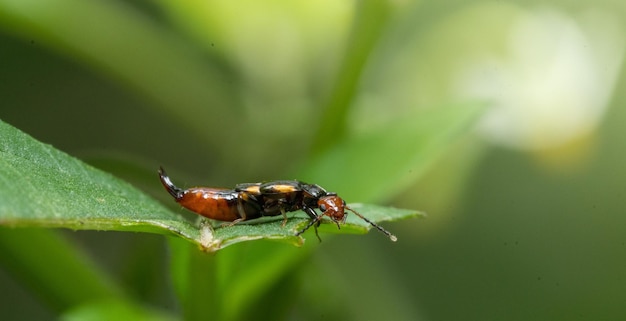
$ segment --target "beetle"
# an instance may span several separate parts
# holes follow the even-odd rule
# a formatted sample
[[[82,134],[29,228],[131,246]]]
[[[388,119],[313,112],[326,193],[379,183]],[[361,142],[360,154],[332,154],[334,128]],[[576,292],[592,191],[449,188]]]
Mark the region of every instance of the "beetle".
[[[333,192],[328,192],[318,184],[310,184],[294,180],[283,180],[260,183],[245,183],[236,185],[233,189],[205,187],[195,187],[183,189],[174,185],[162,166],[158,172],[161,183],[178,204],[191,211],[208,218],[221,221],[228,222],[232,225],[244,221],[266,216],[275,216],[282,215],[283,219],[282,225],[285,226],[287,219],[286,213],[301,210],[309,216],[310,222],[294,236],[299,236],[313,226],[317,237],[321,242],[317,230],[323,217],[327,215],[339,228],[345,223],[347,216],[346,210],[350,211],[386,235],[394,242],[398,239],[389,232],[346,205],[345,201]],[[321,214],[315,212],[316,207],[320,210]]]

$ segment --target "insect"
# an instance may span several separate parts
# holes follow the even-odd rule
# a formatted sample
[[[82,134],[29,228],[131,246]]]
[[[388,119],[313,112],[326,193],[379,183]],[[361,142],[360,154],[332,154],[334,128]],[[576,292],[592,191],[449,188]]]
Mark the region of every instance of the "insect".
[[[340,229],[340,225],[345,223],[347,216],[346,210],[350,211],[386,235],[393,241],[398,240],[394,235],[347,206],[344,200],[335,193],[328,192],[317,184],[309,184],[295,180],[277,181],[262,183],[245,183],[236,185],[233,189],[202,187],[194,187],[187,189],[182,189],[174,185],[162,167],[158,171],[161,182],[170,195],[181,205],[191,211],[211,219],[228,222],[232,225],[244,221],[266,216],[275,216],[282,215],[284,227],[287,221],[287,212],[302,210],[309,216],[310,220],[306,226],[294,235],[299,236],[313,226],[317,237],[321,242],[317,230],[323,217],[327,215]],[[320,209],[321,215],[315,212],[316,207]]]

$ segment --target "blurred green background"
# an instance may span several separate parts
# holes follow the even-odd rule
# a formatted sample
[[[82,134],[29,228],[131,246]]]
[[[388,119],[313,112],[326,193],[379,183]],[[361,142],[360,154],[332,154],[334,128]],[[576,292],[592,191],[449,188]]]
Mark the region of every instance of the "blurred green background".
[[[273,291],[294,291],[288,307],[285,319],[303,320],[618,320],[626,317],[626,217],[624,211],[626,180],[624,57],[626,42],[626,4],[620,1],[300,1],[158,1],[0,0],[0,118],[34,137],[128,181],[162,201],[171,202],[156,180],[155,169],[162,164],[184,185],[232,186],[241,182],[280,179],[311,179],[353,202],[372,202],[427,211],[429,219],[383,224],[400,238],[396,244],[373,232],[365,236],[328,236],[286,280],[298,286],[277,285]],[[390,128],[421,127],[423,115],[455,106],[460,109],[486,105],[481,117],[441,151],[428,152],[428,161],[399,170],[391,182],[373,179],[374,186],[362,186],[376,171],[345,175],[309,161],[350,135],[372,135]],[[146,305],[174,311],[177,307],[165,274],[167,253],[162,236],[109,232],[63,232],[116,279],[131,285],[139,272],[144,283],[133,285]],[[0,267],[1,311],[9,319],[49,319],[56,315],[28,286]],[[413,149],[415,137],[399,132],[391,147],[372,157],[395,166]],[[349,125],[336,129],[337,119],[345,119]],[[162,263],[146,267],[142,261]]]

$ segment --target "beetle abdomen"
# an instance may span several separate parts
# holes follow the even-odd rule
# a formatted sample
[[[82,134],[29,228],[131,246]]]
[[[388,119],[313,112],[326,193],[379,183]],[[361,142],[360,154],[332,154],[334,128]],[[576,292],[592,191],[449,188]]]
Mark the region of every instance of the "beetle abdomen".
[[[237,204],[238,200],[237,194],[231,190],[227,190],[214,188],[191,188],[185,191],[180,198],[176,199],[179,204],[186,208],[203,216],[220,221],[227,221],[231,222],[242,218],[239,212]],[[247,220],[253,214],[246,211]]]

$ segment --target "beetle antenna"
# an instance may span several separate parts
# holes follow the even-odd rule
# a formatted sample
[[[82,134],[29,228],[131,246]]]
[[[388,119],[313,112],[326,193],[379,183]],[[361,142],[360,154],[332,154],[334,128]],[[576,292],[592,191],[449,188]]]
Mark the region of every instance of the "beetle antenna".
[[[168,192],[171,195],[177,200],[178,200],[183,196],[184,192],[184,190],[174,185],[163,168],[164,167],[160,167],[158,171],[160,179],[160,180],[162,184]]]
[[[395,242],[397,241],[397,237],[386,230],[382,227],[376,224],[360,214],[354,210],[347,206],[344,207],[349,210],[362,219],[371,225],[390,238],[391,241]]]

